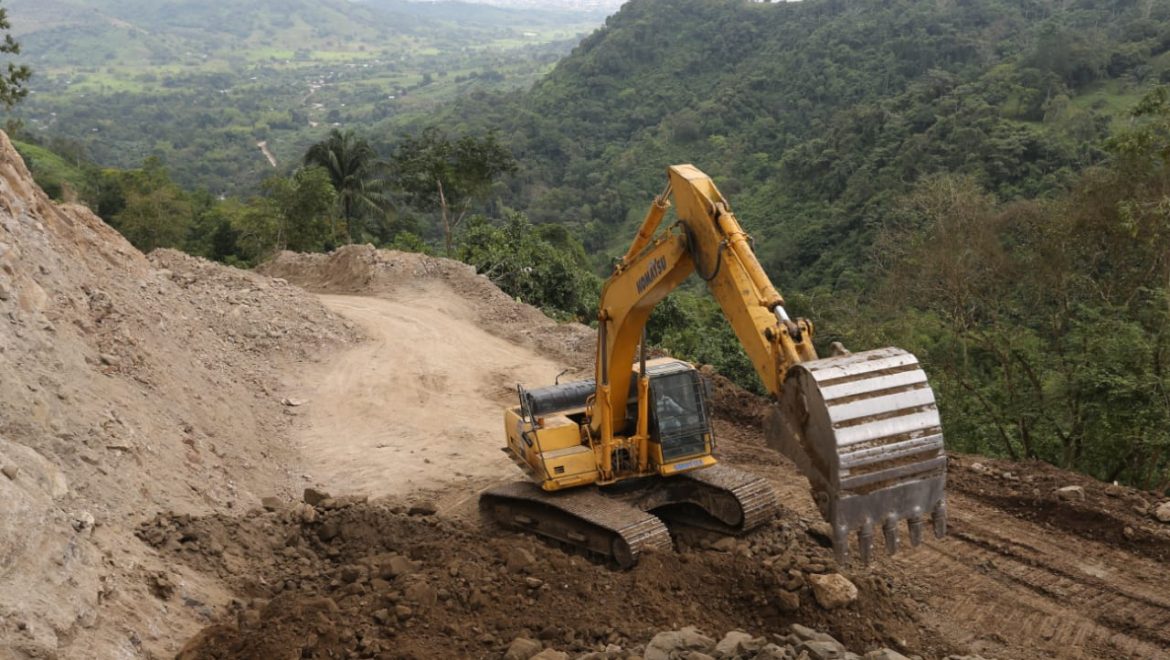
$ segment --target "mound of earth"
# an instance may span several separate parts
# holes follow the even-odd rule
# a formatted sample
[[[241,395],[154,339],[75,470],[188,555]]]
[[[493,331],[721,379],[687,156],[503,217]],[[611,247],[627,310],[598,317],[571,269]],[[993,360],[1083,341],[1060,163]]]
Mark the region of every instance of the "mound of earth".
[[[431,288],[429,295],[458,300],[475,318],[477,325],[487,331],[565,363],[571,368],[570,378],[592,378],[596,335],[590,327],[575,323],[558,323],[536,308],[514,299],[502,291],[485,276],[476,273],[473,267],[453,260],[391,250],[380,250],[368,245],[350,245],[328,254],[303,254],[283,252],[257,268],[260,273],[285,279],[315,293],[359,295],[395,299],[401,297],[405,291],[438,285],[439,289]]]
[[[388,502],[366,502],[364,497],[332,498],[310,490],[302,502],[270,502],[270,511],[254,510],[243,516],[161,515],[138,529],[140,537],[189,568],[220,576],[238,595],[228,618],[189,641],[180,658],[381,657],[391,658],[502,657],[517,637],[529,638],[575,657],[616,647],[627,650],[612,657],[640,652],[658,631],[692,624],[709,631],[746,630],[755,638],[783,632],[795,621],[829,632],[853,649],[872,650],[894,643],[938,656],[948,650],[921,630],[913,603],[879,577],[859,578],[857,599],[831,610],[820,605],[811,583],[837,572],[830,550],[820,545],[800,518],[777,522],[743,540],[695,534],[680,540],[680,551],[646,556],[633,571],[618,571],[528,538],[437,516],[424,507],[409,508]],[[169,601],[175,597],[164,591],[158,596]]]
[[[305,292],[280,281],[216,265],[169,251],[145,257],[85,207],[53,204],[37,187],[5,135],[0,139],[0,657],[126,657],[173,654],[177,639],[195,630],[227,595],[219,586],[193,574],[176,576],[183,599],[168,608],[149,596],[149,575],[165,566],[144,545],[129,540],[142,519],[162,510],[200,513],[249,509],[263,495],[298,488],[297,456],[281,440],[288,423],[277,382],[278,364],[315,359],[322,348],[355,340],[357,334]]]

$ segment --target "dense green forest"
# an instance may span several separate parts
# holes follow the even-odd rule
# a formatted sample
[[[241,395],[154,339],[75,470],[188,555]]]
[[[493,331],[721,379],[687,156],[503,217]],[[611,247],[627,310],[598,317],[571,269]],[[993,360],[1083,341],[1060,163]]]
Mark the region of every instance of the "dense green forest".
[[[609,260],[622,251],[673,162],[692,162],[713,176],[754,238],[759,256],[795,311],[816,320],[820,343],[840,340],[855,351],[893,343],[918,354],[936,386],[950,447],[991,454],[1035,458],[1149,488],[1170,488],[1170,267],[1170,102],[1170,0],[1108,1],[975,0],[944,2],[812,0],[772,4],[727,0],[632,0],[532,86],[451,89],[424,112],[379,114],[391,105],[372,96],[363,114],[347,117],[355,133],[322,124],[311,141],[280,157],[285,167],[259,186],[227,199],[190,191],[165,150],[138,170],[118,171],[91,164],[70,138],[32,131],[21,146],[51,190],[82,196],[142,247],[177,245],[199,254],[247,266],[282,246],[319,251],[350,240],[448,254],[472,263],[507,291],[562,318],[590,319]],[[694,283],[659,305],[648,329],[651,340],[686,358],[707,362],[751,388],[755,377],[713,302]]]

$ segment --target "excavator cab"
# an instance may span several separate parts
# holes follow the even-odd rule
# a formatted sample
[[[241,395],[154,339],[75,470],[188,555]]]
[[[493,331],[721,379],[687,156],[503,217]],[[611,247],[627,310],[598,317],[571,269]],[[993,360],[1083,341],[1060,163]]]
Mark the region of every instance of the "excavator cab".
[[[680,460],[710,454],[714,447],[713,436],[708,412],[709,408],[704,382],[698,372],[688,363],[673,360],[649,367],[650,385],[650,437],[660,465],[675,463]]]

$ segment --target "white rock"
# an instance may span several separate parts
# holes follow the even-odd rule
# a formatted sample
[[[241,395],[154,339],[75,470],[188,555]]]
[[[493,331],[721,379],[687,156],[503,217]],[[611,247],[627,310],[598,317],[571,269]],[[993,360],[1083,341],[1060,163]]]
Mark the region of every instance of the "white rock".
[[[812,587],[816,601],[821,607],[831,610],[847,605],[857,600],[858,596],[858,589],[854,584],[842,575],[834,573],[825,575],[810,574],[807,579]]]
[[[1157,506],[1154,510],[1153,514],[1156,519],[1164,523],[1170,523],[1170,500]]]
[[[1059,488],[1055,491],[1059,499],[1066,501],[1085,501],[1085,492],[1083,486],[1074,485]]]
[[[515,639],[509,646],[504,656],[505,660],[528,660],[539,653],[543,647],[542,642],[521,637]]]
[[[716,644],[715,640],[702,634],[693,625],[677,631],[670,631],[658,633],[647,646],[643,656],[645,660],[669,660],[676,655],[680,655],[685,651],[693,651],[706,652],[712,650]]]

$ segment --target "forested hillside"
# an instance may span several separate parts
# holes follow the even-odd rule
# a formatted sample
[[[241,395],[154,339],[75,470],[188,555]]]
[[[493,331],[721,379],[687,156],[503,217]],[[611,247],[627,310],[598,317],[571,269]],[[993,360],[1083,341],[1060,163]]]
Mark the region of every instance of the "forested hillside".
[[[1152,84],[1167,76],[1170,2],[1066,2],[983,0],[968,2],[852,2],[825,0],[773,4],[700,0],[632,1],[583,43],[531,91],[505,101],[489,96],[464,98],[458,113],[469,125],[501,128],[521,164],[523,174],[515,179],[516,203],[536,220],[574,223],[592,247],[613,247],[611,228],[636,217],[660,185],[664,163],[688,160],[714,176],[758,233],[767,265],[801,288],[858,281],[863,274],[856,264],[869,226],[881,219],[890,201],[926,173],[944,171],[969,174],[1004,198],[1042,195],[1066,185],[1075,171],[1102,158],[1098,142]]]

